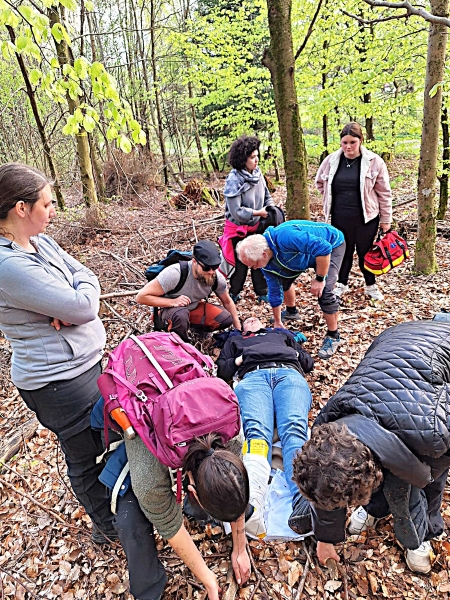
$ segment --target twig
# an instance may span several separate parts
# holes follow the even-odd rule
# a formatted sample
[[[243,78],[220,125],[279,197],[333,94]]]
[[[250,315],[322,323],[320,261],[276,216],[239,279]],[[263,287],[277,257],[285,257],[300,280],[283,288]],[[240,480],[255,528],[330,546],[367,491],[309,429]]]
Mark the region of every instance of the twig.
[[[133,330],[138,331],[142,336],[143,332],[137,327],[137,322],[134,324],[124,317],[123,317],[108,303],[104,300],[104,303],[108,309],[109,310],[114,314],[122,321],[130,326]]]
[[[196,244],[198,241],[198,239],[195,226],[195,221],[196,220],[192,219],[192,226],[195,239]]]
[[[136,295],[140,290],[129,290],[131,291],[113,292],[100,295],[100,300],[104,300],[108,298],[120,297],[124,297]],[[132,285],[136,285],[134,284],[129,284]]]
[[[315,566],[313,561],[306,544],[305,540],[302,540],[302,545],[306,555],[307,559],[308,562],[312,570],[315,570]]]
[[[31,596],[37,600],[38,597],[22,582],[0,566],[0,570],[13,580],[24,588]],[[2,591],[3,593],[3,588]]]
[[[402,202],[396,203],[392,205],[392,208],[396,208],[403,205],[413,202],[417,200],[417,197],[414,197],[410,199]]]
[[[337,563],[337,568],[342,577],[344,590],[344,600],[348,600],[349,599],[348,590],[348,579],[347,572],[345,566],[340,564],[341,563]]]
[[[301,580],[300,580],[296,595],[295,596],[294,600],[300,600],[302,596],[307,576],[310,568],[310,563],[308,559],[305,564],[305,565]]]

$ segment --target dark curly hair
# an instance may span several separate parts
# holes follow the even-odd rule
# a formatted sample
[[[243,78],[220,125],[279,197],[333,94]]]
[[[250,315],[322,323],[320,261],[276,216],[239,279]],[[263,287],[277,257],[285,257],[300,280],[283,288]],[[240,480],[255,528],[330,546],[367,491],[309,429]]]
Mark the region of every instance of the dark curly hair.
[[[320,509],[329,511],[338,508],[344,508],[350,505],[366,505],[369,501],[371,494],[380,484],[383,478],[381,466],[368,447],[351,434],[345,425],[334,422],[316,426],[312,430],[311,438],[296,455],[293,462],[293,479],[305,497]]]
[[[245,168],[247,159],[255,150],[259,150],[260,144],[259,139],[253,136],[242,136],[234,141],[230,149],[228,160],[230,164],[234,169],[241,170]]]
[[[202,506],[208,514],[219,521],[234,522],[245,512],[249,499],[249,482],[247,472],[241,459],[223,446],[221,437],[217,434],[213,433],[196,439],[191,442],[183,464],[183,470],[191,472],[193,477],[198,498]]]

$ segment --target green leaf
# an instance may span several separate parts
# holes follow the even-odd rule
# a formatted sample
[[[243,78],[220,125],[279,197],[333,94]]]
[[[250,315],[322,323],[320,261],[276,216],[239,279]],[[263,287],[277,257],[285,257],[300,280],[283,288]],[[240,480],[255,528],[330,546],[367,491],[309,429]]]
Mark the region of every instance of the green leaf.
[[[56,69],[60,67],[59,62],[57,58],[53,57],[50,62],[50,66],[54,69]]]
[[[31,23],[33,22],[34,18],[34,13],[30,6],[23,5],[19,6],[18,10],[21,15],[23,16],[25,20]]]
[[[85,5],[85,9],[89,12],[92,12],[94,9],[94,3],[89,0],[85,0],[84,7]]]
[[[102,63],[98,62],[94,62],[91,67],[91,77],[95,78],[102,74],[104,71],[104,67]]]
[[[16,40],[16,47],[19,52],[19,53],[24,51],[28,45],[30,39],[23,35],[20,35]]]
[[[118,137],[118,133],[116,128],[113,126],[109,126],[106,133],[107,140],[111,141],[117,138]]]
[[[96,124],[94,119],[90,116],[89,115],[85,115],[83,121],[83,126],[85,130],[89,133],[91,133],[95,128]]]
[[[131,152],[132,148],[132,146],[131,142],[128,137],[124,135],[120,135],[119,139],[118,140],[118,146],[122,151],[123,152],[127,154]]]
[[[433,98],[436,94],[438,92],[439,88],[443,88],[444,82],[445,81],[439,81],[430,89],[429,94],[430,98]]]
[[[29,75],[30,81],[33,85],[36,85],[40,80],[42,76],[42,72],[41,71],[37,69],[32,69]]]
[[[74,64],[74,69],[79,78],[83,80],[87,77],[88,73],[88,64],[85,58],[83,57],[79,57],[75,59]]]
[[[74,1],[76,0],[59,0],[59,3],[65,7],[69,10],[74,11],[77,9],[77,3]]]
[[[147,141],[145,132],[142,130],[141,129],[139,136],[139,144],[144,145],[146,144],[146,140]]]
[[[76,123],[80,124],[83,123],[84,116],[82,111],[80,108],[76,108],[75,112],[74,110],[73,119],[74,119]]]
[[[60,23],[55,23],[51,29],[54,39],[59,43],[64,39],[69,46],[71,45],[71,41],[69,36],[66,30],[62,24]]]

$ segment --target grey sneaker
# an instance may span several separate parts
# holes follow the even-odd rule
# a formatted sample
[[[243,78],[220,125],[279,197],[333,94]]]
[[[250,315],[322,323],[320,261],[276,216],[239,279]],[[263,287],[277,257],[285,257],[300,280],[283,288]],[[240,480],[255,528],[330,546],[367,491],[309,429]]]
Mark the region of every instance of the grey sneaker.
[[[334,338],[326,336],[322,345],[318,353],[319,358],[324,359],[328,359],[334,354],[335,354],[339,346],[342,342],[340,335],[338,337]]]
[[[431,560],[433,555],[432,547],[430,541],[424,541],[416,550],[407,549],[406,554],[406,562],[409,568],[413,571],[420,573],[427,573],[431,570],[432,566]]]
[[[370,286],[366,286],[365,290],[367,295],[374,300],[380,301],[384,299],[384,297],[382,293],[378,287],[377,284],[374,284]]]
[[[300,319],[300,315],[297,309],[295,313],[290,313],[286,311],[288,310],[283,310],[281,313],[281,318],[283,322],[286,321],[299,321]]]
[[[349,291],[349,286],[338,282],[339,283],[336,283],[334,288],[333,291],[336,296],[340,297],[342,296]]]

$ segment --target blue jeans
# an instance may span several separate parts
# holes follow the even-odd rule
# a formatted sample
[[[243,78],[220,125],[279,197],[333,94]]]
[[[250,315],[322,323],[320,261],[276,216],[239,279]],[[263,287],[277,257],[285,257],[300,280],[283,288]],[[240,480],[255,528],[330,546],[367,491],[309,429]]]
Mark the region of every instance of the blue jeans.
[[[308,424],[308,414],[312,401],[310,389],[305,379],[298,371],[288,368],[271,368],[257,370],[247,373],[234,390],[239,401],[245,437],[248,442],[253,439],[262,439],[269,445],[268,461],[271,462],[272,444],[275,425],[281,442],[284,467],[286,480],[294,497],[299,494],[298,488],[292,480],[294,454],[303,446],[307,438]]]

